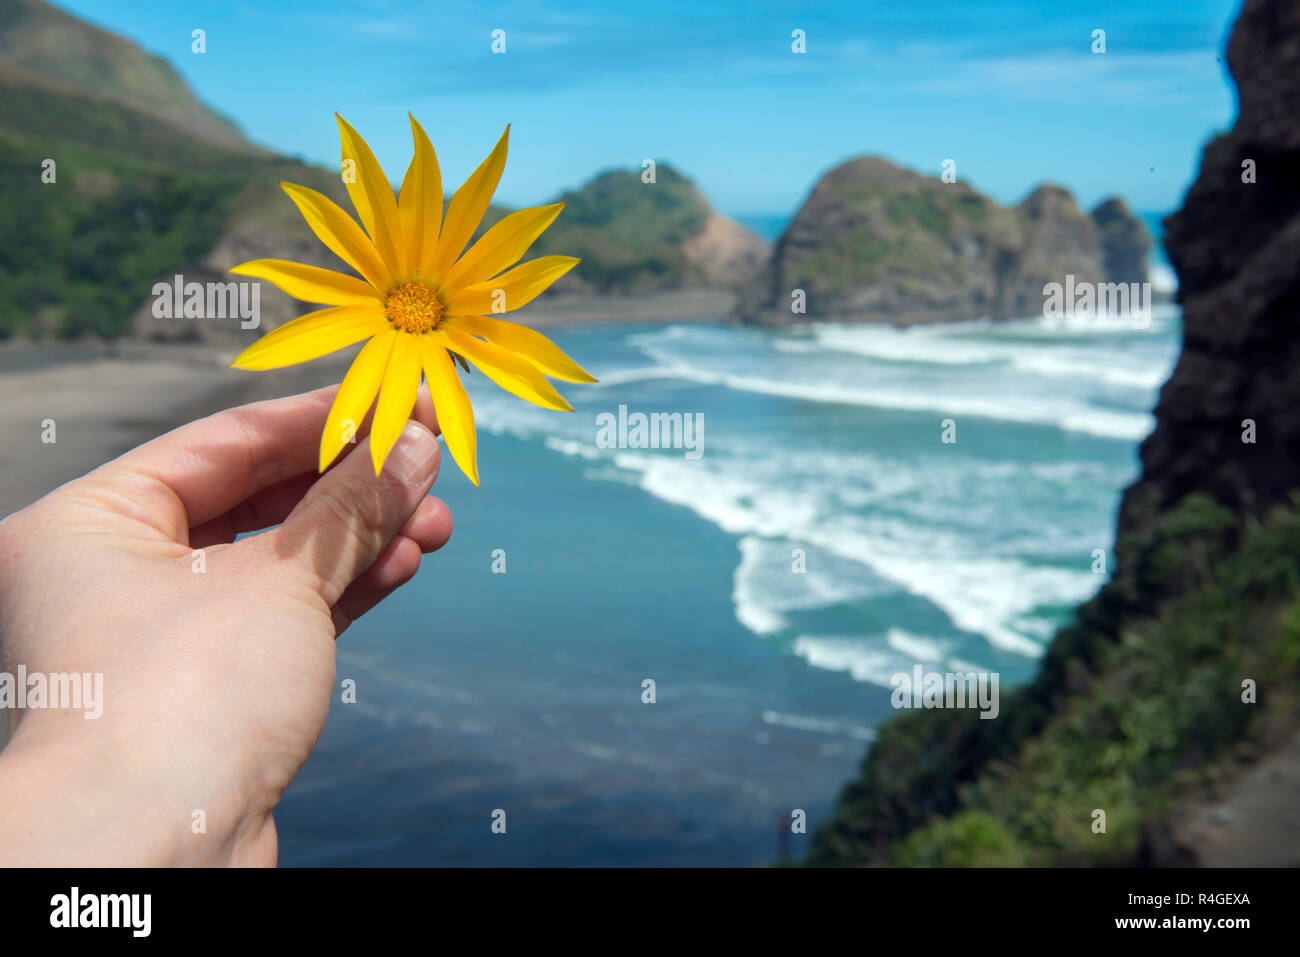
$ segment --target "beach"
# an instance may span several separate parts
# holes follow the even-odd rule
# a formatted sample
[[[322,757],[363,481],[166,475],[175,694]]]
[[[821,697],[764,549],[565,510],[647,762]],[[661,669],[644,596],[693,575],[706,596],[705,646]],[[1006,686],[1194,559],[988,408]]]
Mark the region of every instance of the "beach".
[[[303,391],[336,381],[344,367],[336,362],[274,371],[257,376],[225,368],[229,353],[207,347],[123,343],[107,345],[10,345],[0,350],[0,430],[8,439],[0,449],[0,469],[5,477],[0,489],[0,514],[9,514],[140,443],[191,420],[246,402]]]

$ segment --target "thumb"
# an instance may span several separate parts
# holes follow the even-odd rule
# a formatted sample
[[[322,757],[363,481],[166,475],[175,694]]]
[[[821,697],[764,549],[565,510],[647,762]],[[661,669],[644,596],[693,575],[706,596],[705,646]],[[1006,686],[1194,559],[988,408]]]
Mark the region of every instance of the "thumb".
[[[318,479],[278,529],[274,529],[276,552],[295,562],[316,579],[320,596],[331,608],[349,585],[378,558],[413,514],[430,489],[440,467],[439,441],[427,428],[414,420],[408,421],[377,478],[373,471],[367,436],[337,466]]]

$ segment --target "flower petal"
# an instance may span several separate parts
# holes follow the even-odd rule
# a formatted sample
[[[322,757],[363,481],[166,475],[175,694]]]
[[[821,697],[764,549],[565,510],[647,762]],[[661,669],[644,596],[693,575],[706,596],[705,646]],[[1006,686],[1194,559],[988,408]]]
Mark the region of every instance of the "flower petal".
[[[350,124],[336,113],[340,134],[342,160],[345,168],[349,160],[353,163],[353,175],[344,177],[346,188],[362,222],[390,273],[399,276],[405,274],[405,259],[399,223],[397,206],[392,186],[370,148]]]
[[[518,262],[532,244],[555,219],[564,207],[564,202],[551,205],[524,209],[509,214],[485,232],[471,248],[451,266],[441,281],[440,286],[450,295],[458,286],[465,286],[487,280]]]
[[[386,292],[392,284],[392,275],[373,244],[356,222],[341,208],[326,196],[312,189],[281,181],[282,187],[298,207],[313,232],[328,248],[359,273],[380,292]]]
[[[434,404],[441,433],[452,456],[465,475],[477,486],[479,482],[476,458],[476,432],[472,405],[447,351],[435,336],[420,337],[421,354],[425,375]]]
[[[572,407],[554,388],[535,366],[492,343],[474,338],[444,323],[437,331],[444,336],[449,347],[476,365],[488,378],[509,392],[545,408],[572,411]]]
[[[380,295],[373,287],[361,280],[343,273],[318,267],[277,259],[261,259],[247,262],[230,269],[231,273],[266,280],[295,298],[304,301],[329,305],[374,304],[381,302]]]
[[[370,432],[370,448],[376,476],[381,473],[383,464],[400,436],[414,406],[421,377],[421,354],[418,340],[424,337],[401,332],[393,344]]]
[[[429,272],[430,277],[441,277],[448,270],[472,237],[487,210],[505,164],[509,130],[508,126],[493,150],[451,198],[440,234],[437,251]]]
[[[403,181],[399,196],[399,217],[407,246],[407,266],[411,271],[426,275],[435,257],[442,216],[443,192],[440,169],[434,149],[426,133],[412,115],[409,115],[414,143],[414,155]]]
[[[444,320],[447,325],[471,335],[480,337],[528,360],[547,376],[573,382],[598,382],[547,337],[533,329],[513,322],[481,316],[455,316]]]
[[[319,462],[319,471],[324,472],[349,442],[353,440],[381,385],[398,332],[392,328],[374,337],[363,347],[347,372],[332,405],[322,432]]]
[[[446,308],[448,316],[479,315],[505,312],[518,309],[529,303],[580,262],[578,258],[562,256],[544,256],[519,265],[492,279],[459,289],[448,295]]]
[[[237,368],[259,370],[277,368],[311,360],[338,350],[391,328],[377,302],[370,305],[353,305],[333,307],[309,313],[281,326],[259,339],[240,353],[229,365]]]

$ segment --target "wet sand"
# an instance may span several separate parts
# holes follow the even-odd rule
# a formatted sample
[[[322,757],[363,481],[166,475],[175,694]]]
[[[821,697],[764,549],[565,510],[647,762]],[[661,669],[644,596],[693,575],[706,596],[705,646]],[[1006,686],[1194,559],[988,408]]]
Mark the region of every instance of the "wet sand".
[[[10,346],[0,351],[0,432],[6,439],[0,446],[0,517],[26,506],[60,485],[95,468],[136,445],[191,420],[234,405],[302,391],[339,381],[346,361],[330,360],[273,372],[252,373],[226,368],[230,353],[201,346],[167,346],[132,343],[118,345]]]

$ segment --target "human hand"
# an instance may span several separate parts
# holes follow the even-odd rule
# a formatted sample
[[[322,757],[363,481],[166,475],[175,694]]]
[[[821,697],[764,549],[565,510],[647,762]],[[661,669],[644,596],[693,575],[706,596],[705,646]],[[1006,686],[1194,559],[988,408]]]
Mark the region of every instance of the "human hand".
[[[412,418],[378,479],[370,463],[366,422],[350,452],[322,477],[316,473],[319,437],[335,388],[228,410],[170,432],[75,480],[0,522],[0,659],[11,674],[20,663],[31,674],[103,674],[103,717],[90,721],[78,710],[25,709],[0,761],[0,862],[67,865],[275,864],[278,845],[271,811],[310,753],[326,721],[335,675],[335,636],[415,573],[422,556],[447,542],[453,523],[445,503],[427,496],[441,462],[432,403],[422,390]],[[234,542],[235,535],[279,524],[269,531]],[[201,810],[206,831],[193,833]]]

